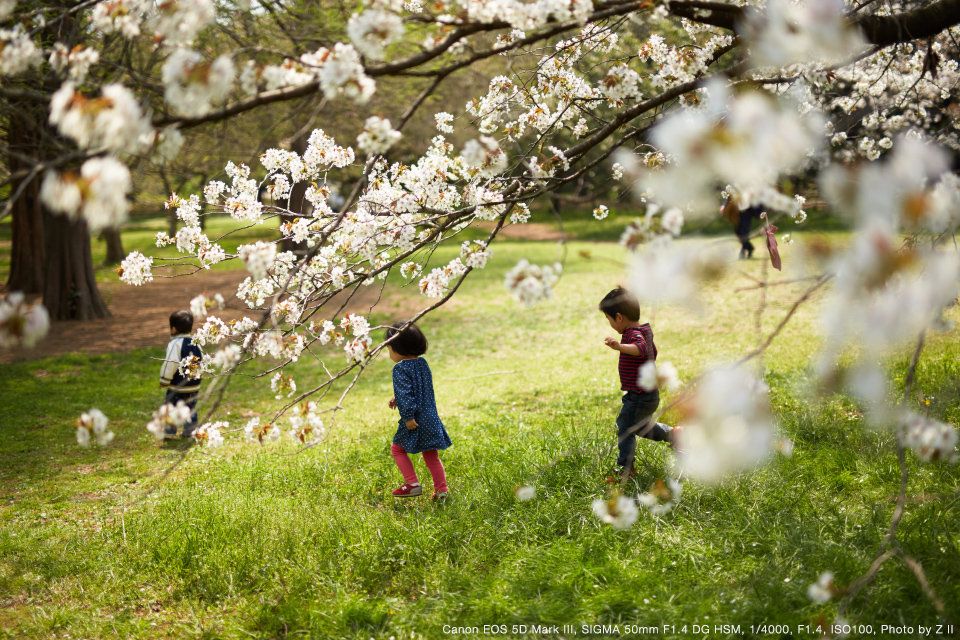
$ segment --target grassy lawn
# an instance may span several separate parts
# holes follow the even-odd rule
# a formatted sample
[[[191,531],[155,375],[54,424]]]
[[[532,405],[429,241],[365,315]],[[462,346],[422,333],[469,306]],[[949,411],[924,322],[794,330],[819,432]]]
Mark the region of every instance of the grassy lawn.
[[[234,436],[219,450],[189,450],[184,461],[163,477],[181,454],[177,444],[158,445],[143,427],[161,398],[155,379],[163,347],[121,355],[60,357],[0,368],[0,638],[446,638],[444,627],[474,627],[525,625],[593,625],[638,625],[674,625],[667,637],[698,637],[691,625],[710,625],[710,637],[818,637],[796,629],[837,615],[837,600],[822,606],[807,599],[806,587],[828,569],[842,587],[868,570],[888,526],[900,480],[892,436],[867,429],[851,399],[839,395],[816,399],[806,395],[808,363],[817,350],[818,296],[798,314],[762,360],[780,430],[795,442],[795,453],[712,488],[687,480],[679,507],[661,519],[645,515],[628,531],[615,531],[592,516],[590,502],[605,493],[620,394],[614,354],[601,343],[611,331],[595,305],[623,277],[616,245],[574,242],[567,247],[565,272],[553,299],[531,310],[518,307],[503,290],[503,275],[521,258],[551,264],[562,255],[556,243],[500,243],[487,269],[473,274],[455,300],[424,320],[440,412],[455,445],[442,454],[454,499],[439,507],[422,498],[402,503],[388,494],[403,481],[388,453],[397,418],[385,405],[392,392],[389,359],[382,357],[361,377],[323,445],[295,456],[293,444],[249,445]],[[652,318],[661,360],[673,361],[683,380],[754,347],[757,291],[736,292],[752,282],[735,270],[703,291],[711,311],[703,316],[661,307]],[[948,612],[960,609],[960,506],[956,465],[922,465],[908,453],[911,481],[900,538],[904,550],[920,561]],[[937,613],[906,565],[894,558],[843,614],[847,622],[871,625],[879,638],[881,624],[937,624]],[[960,329],[930,338],[917,374],[932,415],[956,423],[960,418]],[[219,417],[240,428],[253,415],[268,421],[281,402],[272,398],[268,379],[238,378]],[[117,439],[105,450],[80,450],[73,437],[75,418],[93,406],[108,414]],[[659,443],[639,445],[639,492],[669,474],[673,456]],[[800,283],[771,288],[761,325],[769,333],[807,286]],[[301,390],[324,379],[323,368],[306,356],[291,369]],[[894,374],[903,378],[910,345],[883,356]],[[791,259],[803,239],[783,250],[785,279],[803,276]],[[531,481],[538,487],[534,501],[517,503],[512,488]],[[757,633],[750,625],[790,625],[791,635]],[[762,264],[754,259],[734,266],[759,278]],[[331,369],[345,360],[333,350],[323,353]],[[434,259],[446,263],[455,250],[445,247]],[[388,306],[373,321],[394,321]],[[429,492],[430,480],[419,458],[416,463]],[[713,629],[722,624],[740,626],[738,632]]]

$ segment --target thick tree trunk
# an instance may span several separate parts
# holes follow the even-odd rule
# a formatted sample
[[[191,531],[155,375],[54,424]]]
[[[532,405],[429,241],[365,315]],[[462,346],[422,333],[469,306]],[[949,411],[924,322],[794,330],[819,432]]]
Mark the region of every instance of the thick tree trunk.
[[[100,238],[106,242],[106,257],[104,261],[105,265],[119,264],[125,257],[125,253],[122,244],[121,235],[119,229],[113,228],[106,228],[101,231]]]
[[[20,195],[14,203],[12,211],[12,236],[11,269],[7,285],[9,290],[18,290],[28,294],[39,294],[43,291],[45,253],[42,205],[39,198],[40,176],[35,176],[30,182],[16,181],[11,184],[10,197],[19,191]],[[7,140],[10,147],[8,165],[11,172],[31,170],[36,163],[30,159],[37,157],[37,136],[31,134],[31,127],[21,118],[13,116],[7,130]]]
[[[85,320],[107,317],[111,315],[100,295],[96,283],[90,248],[90,237],[86,221],[69,219],[65,216],[47,214],[45,218],[46,244],[47,256],[43,300],[52,320]]]
[[[12,217],[12,236],[11,269],[7,283],[8,291],[16,290],[28,294],[39,294],[43,292],[45,253],[43,214],[39,198],[39,180],[33,180],[25,189],[13,206]],[[11,186],[14,191],[19,187],[20,183],[15,183]]]

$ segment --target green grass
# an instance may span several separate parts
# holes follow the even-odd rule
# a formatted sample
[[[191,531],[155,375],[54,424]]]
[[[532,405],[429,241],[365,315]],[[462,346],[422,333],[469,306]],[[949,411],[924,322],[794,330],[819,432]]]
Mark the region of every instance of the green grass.
[[[385,405],[392,392],[387,358],[374,362],[350,394],[325,444],[295,456],[293,444],[249,445],[232,438],[221,450],[193,450],[164,480],[161,475],[180,455],[175,444],[158,445],[143,427],[160,399],[155,380],[162,348],[109,356],[65,356],[0,368],[0,637],[18,638],[445,638],[444,626],[602,624],[674,625],[679,638],[680,624],[740,624],[741,634],[712,633],[710,637],[755,637],[750,624],[808,624],[835,616],[836,602],[816,606],[806,598],[807,585],[829,569],[842,587],[868,569],[886,532],[900,479],[891,436],[865,428],[852,400],[839,395],[815,400],[804,395],[808,363],[820,345],[815,328],[819,296],[799,313],[763,359],[779,429],[796,443],[795,454],[710,488],[687,480],[679,507],[660,520],[646,515],[629,531],[615,531],[593,518],[589,502],[604,494],[619,398],[615,355],[601,344],[610,330],[595,304],[622,276],[619,248],[574,242],[553,299],[531,310],[518,307],[502,290],[503,274],[523,256],[540,265],[560,258],[556,243],[499,243],[487,268],[472,275],[457,298],[423,321],[440,411],[455,446],[441,454],[455,498],[441,507],[421,498],[404,503],[388,496],[402,481],[387,451],[397,418]],[[741,354],[756,344],[754,321],[758,292],[734,292],[751,281],[734,272],[703,290],[711,311],[703,317],[664,307],[652,318],[661,359],[673,361],[687,381],[709,364]],[[920,464],[908,454],[912,480],[900,538],[904,550],[920,561],[949,612],[960,608],[960,515],[957,466]],[[850,623],[934,625],[938,615],[904,564],[892,559],[844,615]],[[930,400],[931,413],[954,423],[960,418],[960,330],[932,336],[918,371],[918,383]],[[272,398],[267,379],[238,378],[219,417],[241,427],[252,414],[268,419],[282,403]],[[117,439],[106,449],[81,450],[73,439],[73,421],[94,405],[107,412]],[[671,472],[671,456],[661,444],[640,443],[638,492]],[[771,288],[762,327],[769,332],[804,288],[802,283]],[[290,369],[302,390],[324,379],[316,360],[307,356]],[[533,502],[517,503],[512,490],[544,470]],[[886,355],[891,370],[902,379],[909,358],[906,349]],[[784,248],[785,279],[802,275],[792,261],[794,247]],[[343,364],[342,354],[322,352],[330,367]],[[759,277],[759,260],[736,265]],[[391,321],[389,302],[374,322]],[[454,248],[443,248],[436,262],[452,258]]]

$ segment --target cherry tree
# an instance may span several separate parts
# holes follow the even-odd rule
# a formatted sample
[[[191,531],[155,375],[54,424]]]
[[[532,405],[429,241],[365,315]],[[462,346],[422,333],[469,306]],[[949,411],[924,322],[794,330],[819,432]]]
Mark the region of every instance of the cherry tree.
[[[345,33],[313,47],[293,37],[290,50],[244,45],[243,38],[217,37],[216,46],[198,47],[210,31],[284,16],[295,9],[276,3],[216,5],[208,1],[92,1],[40,8],[6,2],[0,72],[11,82],[0,88],[9,108],[8,141],[21,115],[50,142],[50,153],[26,158],[10,143],[7,183],[14,189],[6,210],[57,212],[66,239],[125,220],[133,155],[176,158],[187,130],[304,97],[361,111],[386,80],[407,82],[420,92],[394,115],[370,114],[357,140],[336,139],[319,121],[292,150],[268,148],[255,167],[233,160],[199,192],[172,194],[167,203],[183,225],[174,235],[158,233],[157,246],[175,245],[181,257],[169,261],[132,252],[121,264],[121,281],[143,287],[156,277],[194,273],[229,259],[243,264],[250,274],[236,292],[252,313],[228,324],[214,314],[219,302],[199,295],[193,302],[204,358],[181,361],[181,371],[210,377],[197,441],[214,447],[233,431],[264,444],[287,434],[309,448],[334,427],[345,396],[384,346],[365,317],[343,313],[345,299],[395,273],[416,284],[425,300],[413,323],[449,300],[473,270],[484,268],[505,225],[526,223],[531,204],[601,168],[637,197],[644,215],[625,229],[621,242],[630,251],[627,279],[644,302],[696,305],[699,286],[728,267],[723,255],[675,242],[686,221],[715,215],[720,188],[742,206],[763,202],[768,213],[761,229],[773,268],[780,268],[776,228],[804,223],[803,199],[778,190],[782,177],[816,174],[821,195],[855,230],[849,248],[820,247],[811,254],[812,284],[769,335],[738,361],[703,373],[681,389],[676,402],[688,418],[679,469],[707,483],[761,462],[781,447],[763,379],[743,365],[759,357],[812,293],[831,285],[822,323],[827,346],[814,363],[823,386],[848,389],[867,406],[872,424],[895,432],[904,482],[879,562],[900,555],[929,590],[918,564],[896,546],[896,529],[906,497],[906,451],[927,462],[956,459],[957,430],[911,410],[907,402],[926,333],[940,328],[943,311],[957,298],[960,259],[950,240],[960,220],[960,181],[950,168],[958,143],[957,73],[960,1],[843,4],[836,0],[769,0],[765,3],[550,0],[438,1],[371,0],[346,19]],[[390,162],[391,150],[442,83],[466,68],[490,75],[488,87],[457,112],[432,113],[437,133],[410,163]],[[286,401],[271,420],[234,427],[215,418],[231,377],[242,369]],[[868,361],[841,365],[840,349],[856,342],[875,352],[911,339],[917,342],[903,401],[891,405],[886,374]],[[633,500],[622,495],[592,505],[598,518],[626,528],[638,518],[638,504],[661,516],[680,498],[680,484],[670,480]],[[282,237],[245,244],[234,255],[202,230],[202,218],[225,214],[248,228],[279,217]],[[549,298],[563,266],[519,263],[506,275],[505,286],[521,305]],[[0,309],[5,342],[37,339],[20,301]],[[286,369],[306,352],[321,360],[329,376],[313,388],[302,388]],[[426,271],[427,260],[441,243],[459,245],[459,257]],[[149,61],[94,71],[120,49]],[[640,373],[651,384],[674,384],[669,362]],[[183,411],[167,408],[153,416],[151,433],[182,419]],[[459,232],[481,222],[489,232],[483,241],[463,242]],[[333,182],[349,184],[337,209],[329,203]],[[828,593],[829,576],[810,588],[818,600]],[[335,360],[314,350],[331,344],[340,347]],[[258,196],[263,187],[281,204],[266,204]],[[517,498],[533,499],[535,487],[524,487]],[[873,579],[878,563],[851,592]],[[66,245],[56,260],[77,255]]]

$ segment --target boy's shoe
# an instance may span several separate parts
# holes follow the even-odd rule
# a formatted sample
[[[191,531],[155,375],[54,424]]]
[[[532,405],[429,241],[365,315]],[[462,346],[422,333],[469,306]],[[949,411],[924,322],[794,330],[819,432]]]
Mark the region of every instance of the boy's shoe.
[[[432,497],[432,501],[439,503],[445,503],[448,499],[449,495],[448,491],[437,492],[435,491]]]
[[[683,449],[681,444],[682,440],[682,434],[683,426],[674,426],[671,431],[671,435],[670,448],[676,453],[684,450]]]
[[[619,483],[621,480],[623,475],[622,471],[618,471],[616,474],[610,477],[606,478],[606,483]],[[627,476],[627,480],[635,479],[638,475],[635,469],[631,469]]]
[[[393,491],[392,495],[396,497],[414,497],[422,495],[422,488],[419,484],[413,485],[406,483],[399,488]]]

